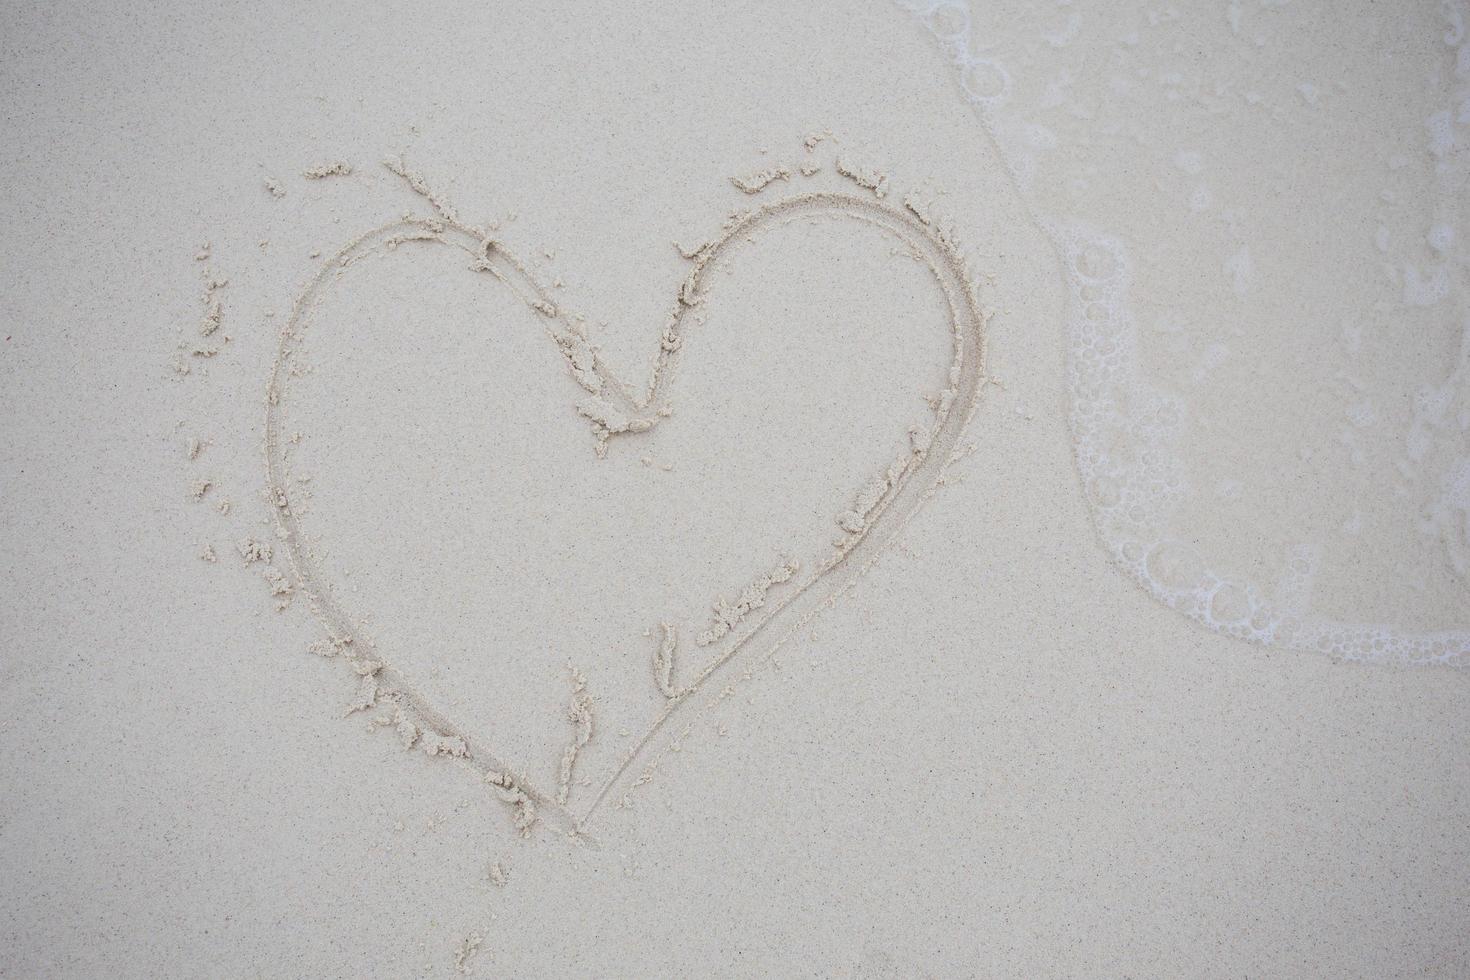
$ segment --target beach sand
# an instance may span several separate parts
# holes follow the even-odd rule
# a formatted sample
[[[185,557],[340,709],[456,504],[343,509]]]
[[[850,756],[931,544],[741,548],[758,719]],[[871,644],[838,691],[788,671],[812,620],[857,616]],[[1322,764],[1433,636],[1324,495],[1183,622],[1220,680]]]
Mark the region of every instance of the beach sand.
[[[940,4],[541,5],[521,10],[247,4],[222,10],[83,8],[1,12],[4,142],[0,509],[8,545],[0,565],[0,976],[461,976],[1462,975],[1470,971],[1470,714],[1466,710],[1467,430],[1469,46],[1455,5],[1323,16],[1301,4],[1138,5],[1111,18],[1070,7]]]

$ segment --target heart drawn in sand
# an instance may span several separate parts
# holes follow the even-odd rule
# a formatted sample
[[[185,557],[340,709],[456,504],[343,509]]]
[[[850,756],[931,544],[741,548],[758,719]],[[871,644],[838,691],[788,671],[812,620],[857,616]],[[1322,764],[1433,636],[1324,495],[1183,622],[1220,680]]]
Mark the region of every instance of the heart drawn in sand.
[[[448,758],[476,774],[514,808],[517,827],[525,833],[541,817],[575,836],[651,752],[671,718],[698,701],[712,680],[759,642],[767,656],[849,587],[882,552],[938,486],[975,409],[981,388],[985,329],[968,267],[950,235],[913,196],[899,208],[884,201],[886,188],[839,164],[838,172],[872,193],[868,197],[828,190],[790,195],[732,215],[715,238],[683,254],[692,266],[679,287],[662,330],[646,389],[635,393],[616,378],[590,343],[579,321],[569,318],[517,257],[487,231],[467,225],[420,177],[397,162],[388,165],[433,207],[433,216],[403,218],[360,235],[332,256],[299,294],[284,330],[268,386],[266,417],[267,482],[280,538],[302,592],[326,629],[330,651],[348,661],[361,680],[355,708],[384,707],[381,722],[394,728],[406,744]],[[578,812],[567,806],[568,780],[578,752],[591,733],[591,701],[574,696],[572,718],[576,733],[563,756],[559,788],[547,791],[507,764],[494,748],[470,737],[377,650],[357,641],[355,625],[334,596],[319,559],[304,544],[288,472],[290,442],[282,417],[300,345],[317,302],[342,271],[363,257],[412,242],[459,249],[473,270],[493,276],[538,315],[582,394],[575,407],[592,428],[599,456],[613,439],[647,432],[660,424],[661,391],[681,350],[686,317],[702,303],[708,271],[734,244],[773,224],[806,217],[825,217],[866,224],[891,237],[928,268],[949,318],[940,325],[949,334],[952,354],[945,388],[931,399],[932,417],[908,430],[907,450],[860,490],[838,521],[843,535],[811,570],[786,562],[752,585],[700,641],[716,653],[691,679],[674,682],[678,635],[667,625],[653,660],[653,678],[663,698],[663,706]]]

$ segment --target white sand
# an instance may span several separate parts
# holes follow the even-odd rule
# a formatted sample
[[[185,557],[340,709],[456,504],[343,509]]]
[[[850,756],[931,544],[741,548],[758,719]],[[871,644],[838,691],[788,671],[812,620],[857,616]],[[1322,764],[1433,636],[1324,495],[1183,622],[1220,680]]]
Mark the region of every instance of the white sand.
[[[0,976],[32,976],[1461,975],[1469,971],[1470,716],[1463,670],[1466,639],[1465,443],[1470,56],[1454,6],[1319,16],[1304,3],[1098,13],[1059,7],[858,4],[415,10],[369,19],[353,5],[147,12],[109,8],[0,12],[5,150],[0,502],[7,543],[0,578]],[[985,311],[985,373],[967,307]]]

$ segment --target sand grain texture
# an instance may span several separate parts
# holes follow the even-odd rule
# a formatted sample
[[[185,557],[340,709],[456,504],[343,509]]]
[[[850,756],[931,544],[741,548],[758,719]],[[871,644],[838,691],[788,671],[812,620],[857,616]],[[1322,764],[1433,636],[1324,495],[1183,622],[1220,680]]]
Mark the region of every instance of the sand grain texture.
[[[1464,671],[1428,665],[1466,628],[1463,499],[1466,155],[1464,5],[1076,4],[418,5],[372,18],[337,0],[306,6],[253,1],[237,7],[81,5],[0,9],[5,289],[0,304],[0,648],[0,974],[8,976],[1462,976],[1470,972],[1465,926],[1470,727]],[[951,323],[928,261],[958,247],[985,323],[986,371],[951,378]],[[280,380],[273,449],[289,460],[265,486],[266,387],[299,295],[346,242],[381,228],[339,267]],[[1357,663],[1291,648],[1312,618],[1449,638],[1410,657],[1386,643]],[[331,595],[350,630],[330,635],[311,606]],[[975,394],[975,416],[954,440],[933,413],[957,419]],[[776,615],[732,658],[705,674],[762,616]],[[789,168],[750,195],[730,182]],[[789,580],[758,586],[789,557],[801,563]],[[610,784],[580,840],[566,836]],[[1269,604],[1257,636],[1230,635]],[[443,718],[413,709],[403,677]]]

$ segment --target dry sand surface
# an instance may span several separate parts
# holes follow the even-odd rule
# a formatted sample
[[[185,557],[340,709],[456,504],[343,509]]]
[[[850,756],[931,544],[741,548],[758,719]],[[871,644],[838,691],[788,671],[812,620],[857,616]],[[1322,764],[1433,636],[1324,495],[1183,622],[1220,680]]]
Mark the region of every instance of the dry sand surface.
[[[4,253],[0,316],[0,976],[1462,976],[1470,972],[1470,250],[1470,44],[1465,3],[1030,4],[901,2],[705,4],[59,6],[0,10]]]

